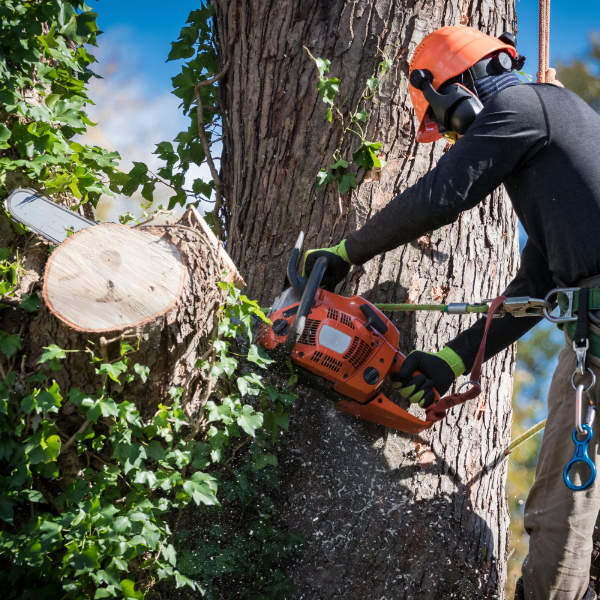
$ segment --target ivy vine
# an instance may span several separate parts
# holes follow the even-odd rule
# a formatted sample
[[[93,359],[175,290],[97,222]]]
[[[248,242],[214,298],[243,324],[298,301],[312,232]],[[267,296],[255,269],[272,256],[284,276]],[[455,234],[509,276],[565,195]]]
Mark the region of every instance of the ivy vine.
[[[17,311],[21,322],[40,308],[38,294],[17,294],[24,268],[21,260],[31,235],[15,223],[15,246],[0,249],[0,324],[0,382],[0,583],[23,598],[142,598],[159,589],[172,598],[178,587],[210,597],[285,597],[290,585],[280,570],[284,560],[294,552],[300,541],[277,527],[277,442],[287,426],[294,395],[284,385],[271,383],[270,360],[252,341],[252,323],[265,318],[257,304],[223,283],[227,298],[219,314],[219,326],[208,357],[196,366],[211,388],[202,427],[192,427],[182,408],[182,388],[172,388],[152,416],[143,416],[128,396],[129,386],[145,382],[151,373],[137,358],[137,344],[121,340],[119,356],[110,362],[95,348],[62,348],[55,344],[45,347],[35,369],[25,369],[23,332],[7,317]],[[171,142],[161,142],[154,151],[165,163],[155,174],[138,162],[127,174],[118,169],[119,154],[76,141],[93,124],[84,110],[92,101],[86,90],[95,60],[90,51],[97,39],[96,13],[82,0],[4,0],[0,7],[0,195],[6,195],[16,185],[31,186],[79,209],[96,205],[102,193],[134,194],[138,189],[149,202],[159,181],[173,188],[169,206],[211,200],[217,187],[214,181],[194,180],[188,190],[184,181],[191,164],[201,164],[221,135],[218,102],[218,68],[213,42],[212,7],[201,0],[174,43],[168,60],[185,60],[172,85],[190,125]],[[86,356],[96,385],[94,393],[60,386],[58,373],[72,352]],[[84,466],[75,476],[65,467],[68,455]],[[240,511],[244,519],[231,529],[230,511]],[[218,227],[221,217],[217,200],[213,222]]]
[[[331,65],[330,59],[314,57],[307,47],[303,47],[315,64],[318,72],[317,89],[320,97],[327,106],[327,120],[331,123],[338,122],[340,133],[337,146],[332,157],[332,163],[326,168],[320,170],[317,175],[317,185],[322,186],[336,182],[340,194],[345,194],[352,188],[357,188],[357,174],[360,168],[365,174],[383,168],[386,163],[379,155],[382,147],[381,142],[370,141],[367,137],[365,126],[369,116],[369,104],[392,64],[390,59],[382,55],[373,75],[367,79],[357,105],[349,111],[343,111],[343,103],[337,100],[340,84],[339,78],[328,76]],[[343,158],[341,149],[348,136],[356,140],[355,148],[350,158]]]

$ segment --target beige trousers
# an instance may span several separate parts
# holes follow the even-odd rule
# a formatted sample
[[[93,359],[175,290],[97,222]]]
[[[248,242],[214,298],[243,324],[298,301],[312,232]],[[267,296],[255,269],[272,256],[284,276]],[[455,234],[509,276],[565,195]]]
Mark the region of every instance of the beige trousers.
[[[563,480],[563,470],[568,461],[573,457],[575,448],[572,439],[574,424],[575,392],[571,385],[571,376],[577,364],[571,341],[567,341],[559,356],[558,365],[552,379],[548,400],[548,416],[536,469],[535,480],[525,504],[524,526],[530,536],[529,553],[523,564],[524,597],[528,600],[582,600],[588,588],[594,526],[600,509],[600,455],[598,447],[600,425],[598,415],[592,425],[593,436],[588,446],[588,453],[598,470],[598,479],[585,491],[573,491],[567,488]],[[597,374],[598,382],[589,392],[589,398],[597,401],[600,390],[600,360],[588,354],[587,365]],[[577,486],[588,479],[589,471],[587,467],[580,472],[572,471],[571,479]],[[581,382],[589,382],[589,376]]]

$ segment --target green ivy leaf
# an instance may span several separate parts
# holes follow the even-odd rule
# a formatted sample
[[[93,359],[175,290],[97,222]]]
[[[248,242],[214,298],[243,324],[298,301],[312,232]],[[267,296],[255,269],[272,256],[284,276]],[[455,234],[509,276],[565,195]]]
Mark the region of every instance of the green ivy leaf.
[[[11,146],[7,143],[10,138],[12,134],[11,130],[4,124],[0,122],[0,149],[5,149]]]
[[[317,175],[317,185],[320,187],[329,183],[333,180],[333,177],[328,171],[324,170],[320,170]]]
[[[217,480],[212,476],[203,472],[195,472],[191,478],[183,483],[183,489],[194,501],[198,505],[202,504],[209,505],[218,505],[219,503],[216,496],[217,488]]]
[[[366,84],[367,88],[372,92],[377,88],[379,84],[379,80],[375,77],[370,77],[372,78],[367,79]]]
[[[120,382],[118,377],[127,371],[127,365],[122,361],[118,361],[113,363],[102,363],[97,371],[100,374],[104,374],[117,383],[121,383]]]
[[[254,396],[260,393],[263,387],[264,387],[260,376],[256,373],[252,373],[241,377],[238,377],[236,383],[242,397],[248,395]]]
[[[56,362],[57,361],[66,358],[67,352],[63,349],[54,344],[52,344],[43,348],[45,350],[38,361],[38,364],[43,364],[50,361]]]
[[[141,470],[136,473],[134,480],[134,483],[138,483],[146,486],[151,489],[155,489],[157,482],[156,474],[152,471],[141,471]]]
[[[261,347],[251,344],[247,356],[247,360],[257,365],[262,368],[267,368],[271,363],[272,365],[275,361],[270,358],[266,351]]]
[[[120,583],[120,587],[123,594],[124,598],[128,599],[141,600],[143,599],[143,593],[135,589],[135,584],[133,580],[127,579],[123,579]]]
[[[340,194],[343,195],[347,193],[349,189],[357,187],[357,183],[355,174],[350,173],[345,173],[339,180],[338,185]]]
[[[112,525],[114,530],[118,533],[124,533],[130,530],[131,526],[130,520],[125,516],[119,516],[113,521]],[[127,567],[125,563],[125,571]]]
[[[273,454],[269,453],[261,453],[254,458],[253,463],[253,467],[255,470],[259,470],[263,468],[268,465],[276,466],[278,465],[278,461],[277,457]]]
[[[334,77],[335,78],[326,78],[320,79],[317,83],[317,88],[319,95],[325,103],[333,106],[335,96],[339,90],[340,80]]]
[[[362,122],[366,122],[367,118],[368,118],[368,114],[366,110],[362,110],[357,112],[354,116],[354,118],[358,121]]]
[[[45,449],[46,457],[47,461],[56,461],[60,453],[61,445],[61,438],[57,435],[51,435],[45,439]]]
[[[347,168],[349,165],[347,161],[343,159],[339,158],[335,163],[331,165],[330,169],[333,170],[340,168],[343,169]]]
[[[177,562],[177,557],[175,548],[170,544],[169,544],[165,546],[164,545],[161,551],[164,558],[166,560],[173,566],[175,567]]]
[[[330,67],[331,63],[330,60],[321,58],[316,58],[315,61],[319,74],[320,77],[322,78],[325,74],[329,72]]]
[[[352,157],[354,162],[358,163],[361,167],[367,171],[375,167],[381,167],[381,163],[377,155],[383,145],[379,142],[374,142],[362,141],[362,142],[358,149],[353,153]]]
[[[20,308],[27,312],[31,313],[35,312],[39,309],[40,303],[39,295],[35,292],[31,294],[25,294],[22,298],[20,304]]]
[[[0,351],[8,358],[12,357],[21,347],[20,335],[16,334],[8,334],[4,332],[0,331]]]
[[[61,406],[63,398],[60,392],[59,384],[54,380],[52,384],[49,388],[41,390],[37,396],[37,406],[42,411],[50,413],[58,413]]]
[[[263,424],[263,416],[261,413],[257,413],[251,405],[244,405],[242,409],[242,414],[237,419],[237,424],[250,436],[254,437],[257,429]]]
[[[142,383],[146,383],[148,376],[150,372],[150,368],[147,366],[136,363],[135,363],[133,368],[135,372],[140,378],[142,382]]]

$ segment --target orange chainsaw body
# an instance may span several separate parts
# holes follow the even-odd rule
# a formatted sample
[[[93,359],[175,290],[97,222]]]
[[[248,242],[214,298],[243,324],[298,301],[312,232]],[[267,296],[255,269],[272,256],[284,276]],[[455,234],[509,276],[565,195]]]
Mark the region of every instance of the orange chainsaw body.
[[[431,426],[432,422],[419,419],[390,400],[381,390],[387,375],[399,369],[405,357],[398,349],[400,334],[392,322],[377,308],[360,296],[344,297],[320,288],[314,293],[314,300],[301,334],[291,349],[291,359],[294,364],[333,383],[333,389],[343,397],[335,405],[344,412],[408,433],[418,433]],[[268,315],[273,325],[264,327],[258,337],[258,343],[269,351],[287,343],[288,333],[293,325],[298,311],[299,303],[295,302]]]

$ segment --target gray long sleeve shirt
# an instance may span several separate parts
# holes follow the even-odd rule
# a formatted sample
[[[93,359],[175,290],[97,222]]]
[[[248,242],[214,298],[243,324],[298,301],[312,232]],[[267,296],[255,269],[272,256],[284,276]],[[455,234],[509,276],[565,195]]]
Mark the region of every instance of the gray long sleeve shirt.
[[[460,213],[475,206],[500,184],[504,184],[517,214],[528,236],[518,273],[505,291],[504,295],[543,297],[554,287],[574,284],[584,278],[600,273],[600,116],[574,93],[554,85],[532,84],[513,86],[501,91],[489,101],[464,136],[439,160],[438,164],[415,184],[394,199],[362,227],[347,238],[346,247],[350,260],[355,264],[361,264],[376,255],[411,241],[426,233],[456,220]],[[492,323],[487,343],[486,358],[504,349],[537,323],[540,318],[516,318],[507,316]],[[462,358],[468,370],[471,366],[481,339],[484,322],[483,318],[448,343]]]

